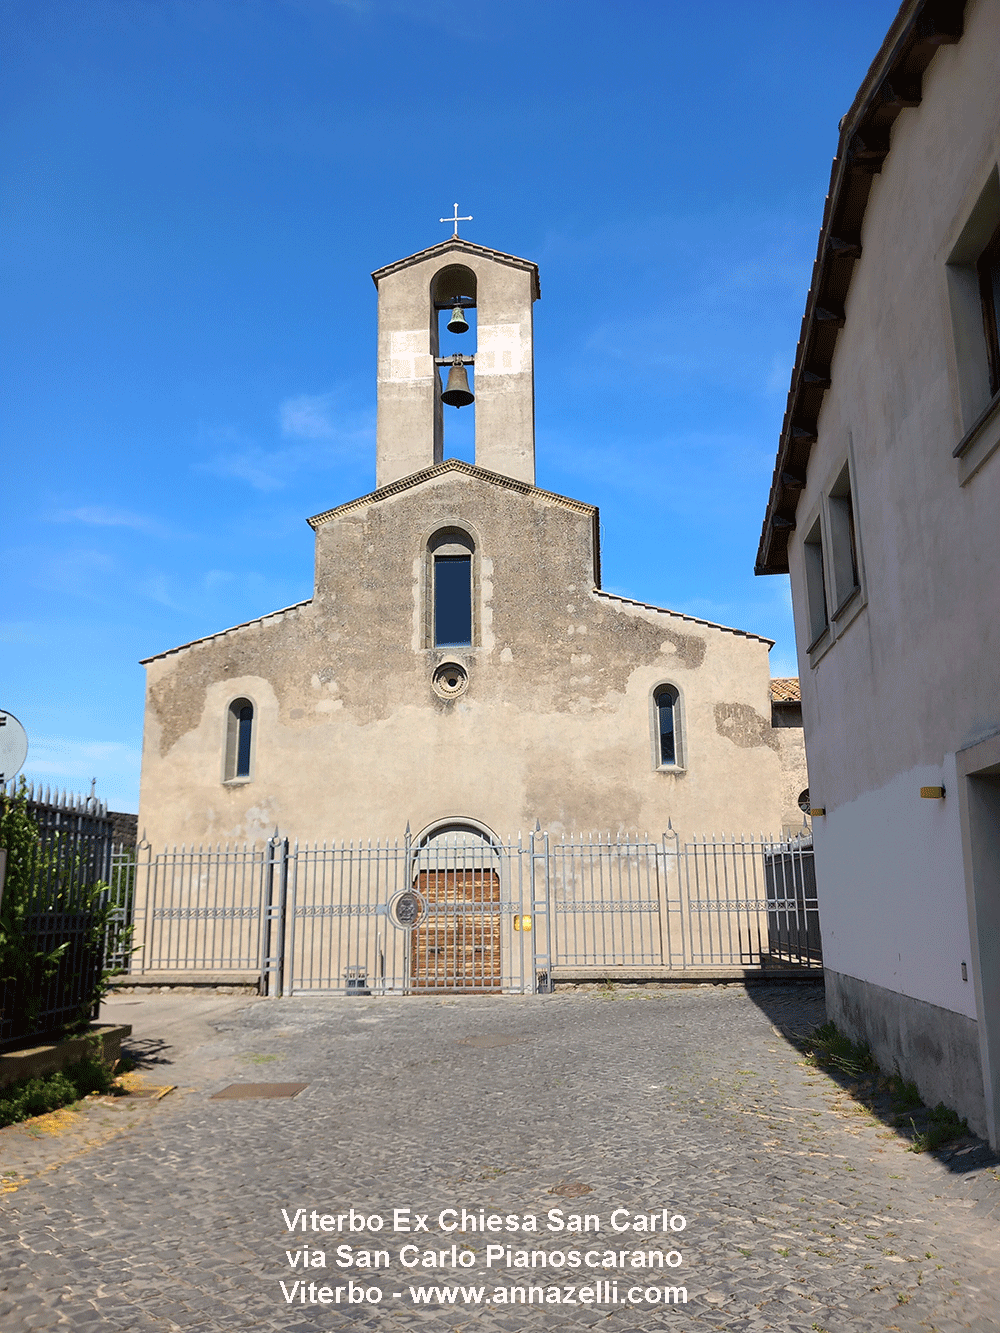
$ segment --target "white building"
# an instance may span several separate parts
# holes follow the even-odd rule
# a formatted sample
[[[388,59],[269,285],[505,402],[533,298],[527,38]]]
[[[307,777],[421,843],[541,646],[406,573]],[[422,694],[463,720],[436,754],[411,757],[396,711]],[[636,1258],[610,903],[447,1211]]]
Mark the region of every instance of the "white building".
[[[911,0],[902,7],[842,124],[757,564],[758,574],[790,571],[795,609],[829,1012],[844,1032],[869,1041],[881,1064],[915,1080],[926,1102],[946,1102],[996,1145],[1000,1127],[1000,288],[1000,2],[933,3]]]

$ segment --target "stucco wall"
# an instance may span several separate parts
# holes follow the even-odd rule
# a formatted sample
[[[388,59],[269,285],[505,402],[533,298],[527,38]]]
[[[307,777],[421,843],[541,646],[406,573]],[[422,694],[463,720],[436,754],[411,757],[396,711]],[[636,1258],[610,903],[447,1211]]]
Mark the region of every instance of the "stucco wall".
[[[955,751],[1000,727],[997,663],[1000,659],[1000,451],[975,468],[952,453],[970,425],[960,392],[961,368],[949,296],[947,261],[1000,156],[1000,4],[983,0],[967,6],[965,35],[957,45],[940,49],[924,75],[921,105],[899,114],[888,159],[872,190],[833,368],[789,550],[813,804],[828,812],[817,824],[817,867],[827,965],[839,972],[973,1016],[972,987],[959,978],[969,945],[954,773]],[[833,481],[849,459],[862,569],[861,609],[839,627],[834,642],[811,653],[802,547]],[[920,787],[945,785],[944,802],[921,800]],[[1000,415],[987,430],[1000,430]]]
[[[471,816],[504,835],[541,824],[555,832],[597,829],[661,833],[670,818],[681,833],[774,830],[799,821],[794,802],[802,785],[801,732],[770,727],[768,642],[595,592],[594,510],[535,491],[506,489],[470,472],[445,466],[428,479],[385,498],[346,507],[317,528],[316,597],[303,606],[150,661],[140,823],[153,845],[263,838],[277,827],[304,840],[398,835],[448,817]],[[456,523],[476,541],[476,630],[473,648],[440,650],[429,646],[428,540],[437,529]],[[222,782],[226,710],[234,697],[249,697],[257,709],[252,781],[232,784]],[[651,692],[663,682],[678,689],[683,764],[673,771],[655,768]],[[467,693],[447,701],[430,686],[433,667],[446,658],[464,663],[470,678]]]

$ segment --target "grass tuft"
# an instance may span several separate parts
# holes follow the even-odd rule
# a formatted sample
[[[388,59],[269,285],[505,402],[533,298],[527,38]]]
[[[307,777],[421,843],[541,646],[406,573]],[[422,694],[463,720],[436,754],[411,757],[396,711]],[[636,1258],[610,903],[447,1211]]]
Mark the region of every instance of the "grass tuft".
[[[887,1075],[878,1066],[867,1043],[852,1041],[838,1030],[834,1023],[828,1021],[797,1041],[806,1056],[806,1063],[829,1071],[844,1084],[851,1097],[873,1114],[910,1137],[910,1152],[929,1152],[968,1134],[968,1123],[940,1102],[933,1110],[926,1107],[914,1082],[904,1079],[899,1072]]]

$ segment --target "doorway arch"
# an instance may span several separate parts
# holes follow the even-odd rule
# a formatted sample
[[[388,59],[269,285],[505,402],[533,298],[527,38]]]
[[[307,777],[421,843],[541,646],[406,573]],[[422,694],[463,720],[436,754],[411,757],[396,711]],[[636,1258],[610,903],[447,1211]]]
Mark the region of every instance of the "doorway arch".
[[[424,904],[421,916],[410,937],[410,986],[412,990],[478,993],[500,990],[502,982],[501,941],[501,851],[494,834],[476,821],[453,819],[432,826],[418,837],[413,855],[411,885]]]

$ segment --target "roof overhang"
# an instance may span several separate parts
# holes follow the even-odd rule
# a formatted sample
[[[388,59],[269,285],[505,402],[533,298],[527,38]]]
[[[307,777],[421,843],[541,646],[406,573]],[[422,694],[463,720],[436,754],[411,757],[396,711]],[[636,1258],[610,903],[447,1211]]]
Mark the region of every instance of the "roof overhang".
[[[533,300],[540,299],[540,284],[537,265],[531,261],[481,246],[458,237],[452,237],[447,240],[374,271],[372,277],[376,287],[384,277],[416,264],[454,254],[482,258],[526,271],[531,275]]]
[[[941,45],[957,43],[962,35],[965,0],[905,0],[900,9],[846,116],[840,122],[840,135],[795,360],[774,473],[755,566],[756,574],[788,573],[788,540],[795,527],[795,512],[805,482],[811,450],[818,437],[818,422],[826,391],[830,388],[833,358],[839,333],[846,321],[846,301],[856,261],[861,257],[861,231],[871,187],[889,152],[891,127],[902,110],[920,105],[922,74]]]
[[[434,481],[451,473],[457,473],[503,489],[512,490],[532,498],[544,500],[559,507],[590,516],[596,521],[598,511],[595,506],[535,487],[529,483],[482,468],[458,459],[448,459],[388,484],[372,492],[310,518],[307,521],[314,531],[326,523],[354,511],[374,505],[429,481]]]

